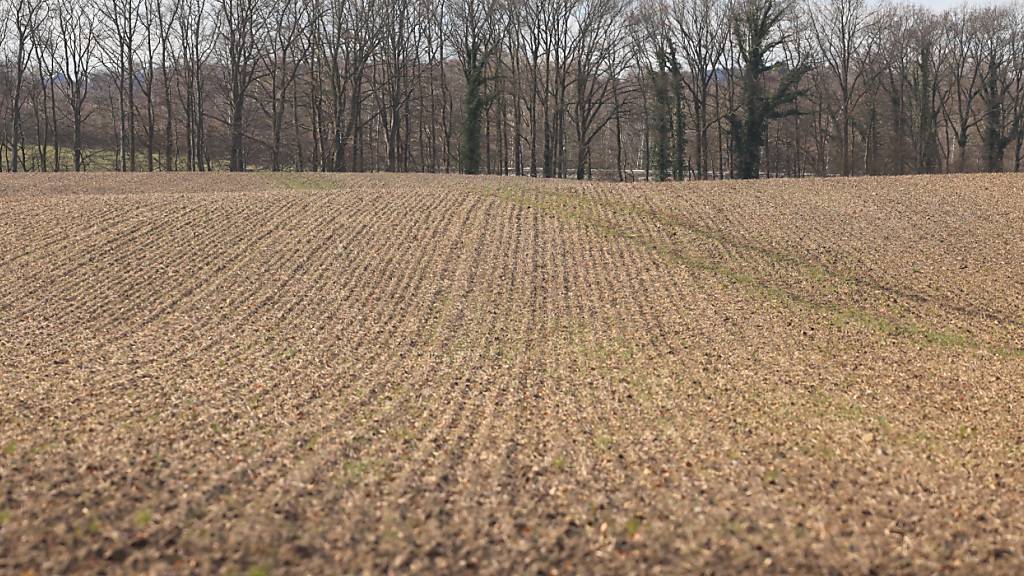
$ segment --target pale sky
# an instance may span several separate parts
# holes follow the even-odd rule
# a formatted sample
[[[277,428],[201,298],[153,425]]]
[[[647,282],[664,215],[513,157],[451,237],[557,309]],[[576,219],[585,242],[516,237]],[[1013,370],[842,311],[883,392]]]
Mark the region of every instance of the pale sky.
[[[991,5],[1010,4],[1009,0],[1000,1],[986,0],[964,2],[964,0],[909,0],[907,3],[917,4],[939,11],[958,6],[965,3],[972,5],[982,6]]]

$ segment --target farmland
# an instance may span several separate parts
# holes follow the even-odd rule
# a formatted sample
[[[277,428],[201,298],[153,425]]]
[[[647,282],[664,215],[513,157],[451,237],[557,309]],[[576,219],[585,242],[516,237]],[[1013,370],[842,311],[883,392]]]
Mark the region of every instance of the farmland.
[[[988,175],[672,184],[589,184],[490,177],[272,174],[90,175],[6,175],[0,182],[0,573],[133,573],[508,572],[1021,573],[1024,569],[1024,178]]]

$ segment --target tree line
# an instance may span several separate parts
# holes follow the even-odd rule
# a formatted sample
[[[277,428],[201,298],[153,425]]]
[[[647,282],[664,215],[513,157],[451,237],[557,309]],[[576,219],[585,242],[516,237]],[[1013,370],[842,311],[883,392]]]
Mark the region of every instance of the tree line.
[[[941,13],[910,5],[850,0],[304,0],[0,0],[0,169],[8,171],[115,170],[185,170],[406,171],[510,174],[543,177],[665,180],[1020,170],[1024,151],[1024,10],[1019,6],[961,6]]]

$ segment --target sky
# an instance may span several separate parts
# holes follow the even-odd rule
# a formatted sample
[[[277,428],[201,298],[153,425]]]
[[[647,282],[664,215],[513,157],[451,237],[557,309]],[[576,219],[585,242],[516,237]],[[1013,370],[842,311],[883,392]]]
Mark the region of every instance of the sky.
[[[964,4],[964,0],[910,0],[908,3],[918,4],[936,10],[943,10]],[[969,1],[965,3],[980,6],[991,5],[1009,4],[1009,0],[998,1],[988,0],[982,0],[980,1]]]

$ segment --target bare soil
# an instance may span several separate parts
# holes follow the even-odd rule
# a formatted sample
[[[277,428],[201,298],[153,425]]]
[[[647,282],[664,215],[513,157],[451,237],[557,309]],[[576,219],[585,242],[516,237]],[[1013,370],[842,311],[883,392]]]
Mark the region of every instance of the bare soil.
[[[465,177],[275,175],[5,175],[0,181],[0,574],[113,573],[666,573],[1021,574],[1024,558],[1024,177],[1004,175],[624,185]]]

